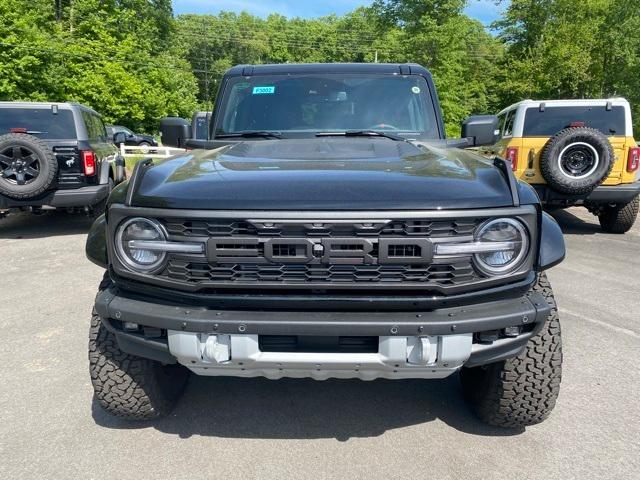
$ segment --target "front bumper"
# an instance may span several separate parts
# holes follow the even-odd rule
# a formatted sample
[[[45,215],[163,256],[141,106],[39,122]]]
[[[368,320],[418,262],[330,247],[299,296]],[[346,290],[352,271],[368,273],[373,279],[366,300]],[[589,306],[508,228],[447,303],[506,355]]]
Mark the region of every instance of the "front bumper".
[[[337,378],[438,378],[446,376],[463,366],[474,366],[496,362],[519,354],[529,339],[539,331],[551,309],[541,294],[531,292],[521,297],[470,305],[425,311],[369,311],[251,311],[223,310],[159,302],[155,299],[125,295],[114,286],[97,295],[96,309],[106,327],[113,331],[123,351],[165,363],[180,363],[200,374],[242,376]],[[377,353],[338,353],[260,352],[258,341],[260,335],[332,336],[376,336],[379,340]],[[475,333],[497,331],[518,325],[523,331],[516,337],[500,338],[490,342],[477,343]],[[138,324],[135,331],[124,330],[124,324]]]
[[[109,184],[102,184],[72,189],[62,189],[53,191],[37,197],[24,200],[18,200],[0,195],[0,209],[16,208],[34,206],[50,206],[58,208],[91,206],[96,204],[105,199],[109,194]]]

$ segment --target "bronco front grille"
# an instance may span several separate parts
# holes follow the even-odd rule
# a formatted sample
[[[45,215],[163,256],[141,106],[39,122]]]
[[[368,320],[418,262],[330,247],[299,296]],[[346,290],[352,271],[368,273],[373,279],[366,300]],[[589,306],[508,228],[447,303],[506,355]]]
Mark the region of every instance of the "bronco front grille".
[[[533,241],[536,237],[536,212],[534,207],[524,207],[450,211],[344,211],[223,211],[183,210],[112,207],[110,211],[110,224],[115,225],[132,216],[152,217],[161,223],[171,243],[201,244],[202,248],[167,251],[164,266],[150,275],[133,272],[116,262],[116,274],[172,289],[216,295],[271,295],[278,292],[285,294],[316,295],[370,294],[385,295],[396,292],[400,295],[448,295],[518,280],[531,270],[532,260],[524,264],[520,270],[500,278],[489,278],[477,269],[473,254],[445,254],[439,245],[446,242],[472,243],[477,228],[490,218],[506,216],[519,218],[527,224]],[[532,240],[531,251],[537,248]]]
[[[196,256],[172,254],[161,276],[169,280],[198,288],[260,287],[337,288],[388,286],[396,288],[422,288],[464,285],[478,279],[470,256],[433,260],[433,242],[448,238],[471,239],[474,230],[484,219],[478,218],[423,220],[416,219],[358,220],[280,220],[224,219],[160,219],[171,238],[204,241],[206,245],[205,254]]]

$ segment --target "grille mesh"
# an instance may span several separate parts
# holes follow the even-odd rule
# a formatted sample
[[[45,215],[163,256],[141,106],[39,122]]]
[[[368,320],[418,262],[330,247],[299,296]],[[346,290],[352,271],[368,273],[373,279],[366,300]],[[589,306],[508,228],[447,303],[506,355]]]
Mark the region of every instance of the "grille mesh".
[[[276,225],[259,228],[244,220],[236,219],[212,219],[200,220],[178,219],[166,219],[162,221],[170,235],[190,237],[256,236],[283,237],[324,237],[369,236],[386,237],[409,236],[434,237],[466,236],[471,235],[482,219],[469,219],[434,221],[426,220],[395,220],[390,223],[370,226],[351,223],[337,223],[323,227],[313,226],[312,222],[305,224]]]
[[[435,264],[422,266],[416,265],[268,265],[246,264],[212,264],[175,259],[171,259],[165,273],[171,279],[189,283],[211,282],[216,283],[253,283],[272,282],[284,284],[319,284],[323,283],[340,284],[365,284],[409,282],[416,283],[433,283],[441,285],[453,285],[465,283],[474,280],[476,276],[469,260],[443,265]]]
[[[273,286],[306,286],[320,289],[324,286],[337,286],[341,288],[389,285],[425,288],[432,286],[453,286],[471,283],[479,279],[469,257],[452,259],[447,263],[422,264],[415,261],[405,263],[383,262],[379,265],[371,262],[339,262],[329,263],[304,259],[304,246],[285,243],[273,245],[273,255],[283,261],[266,261],[264,243],[248,243],[246,239],[310,238],[317,242],[321,238],[357,238],[364,239],[397,238],[401,239],[469,237],[484,218],[430,220],[398,219],[365,223],[361,221],[277,221],[234,219],[177,219],[160,219],[169,234],[174,237],[194,237],[216,239],[218,260],[207,260],[203,255],[198,258],[170,254],[167,266],[161,274],[166,279],[203,288],[214,288],[218,286],[258,286],[266,284]],[[421,246],[408,242],[389,245],[388,259],[397,258],[417,259],[421,254]],[[346,243],[335,248],[346,253],[363,249],[363,245]],[[378,243],[374,241],[369,256],[378,259]],[[303,258],[298,264],[292,259],[297,256]]]

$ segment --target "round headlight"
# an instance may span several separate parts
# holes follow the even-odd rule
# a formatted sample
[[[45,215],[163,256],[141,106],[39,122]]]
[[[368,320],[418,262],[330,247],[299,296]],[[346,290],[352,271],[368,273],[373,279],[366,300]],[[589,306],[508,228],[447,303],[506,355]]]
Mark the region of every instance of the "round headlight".
[[[527,254],[529,246],[529,237],[526,227],[518,220],[507,218],[499,218],[487,222],[480,226],[475,236],[475,241],[483,245],[485,250],[474,255],[476,266],[484,273],[491,276],[502,275],[514,270],[520,266]]]
[[[148,249],[141,246],[146,241],[166,241],[166,235],[161,225],[154,221],[146,218],[139,217],[129,219],[122,223],[118,228],[115,238],[115,245],[117,254],[121,262],[130,270],[142,273],[148,273],[157,269],[164,261],[166,256],[166,252]],[[136,241],[144,241],[137,244],[136,246]]]

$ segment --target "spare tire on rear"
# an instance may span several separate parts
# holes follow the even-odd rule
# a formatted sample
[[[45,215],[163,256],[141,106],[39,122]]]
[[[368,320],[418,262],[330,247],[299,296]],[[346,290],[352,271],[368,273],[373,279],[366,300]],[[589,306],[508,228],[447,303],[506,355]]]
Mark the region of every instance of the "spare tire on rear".
[[[588,194],[605,180],[613,167],[614,159],[613,149],[606,136],[596,129],[585,127],[576,127],[562,130],[549,140],[542,151],[540,163],[541,173],[550,187],[558,192],[567,194],[584,195]]]
[[[25,134],[8,134],[0,136],[0,194],[16,199],[23,200],[34,198],[47,190],[51,185],[56,177],[58,169],[58,163],[52,151],[45,142],[31,135]]]

